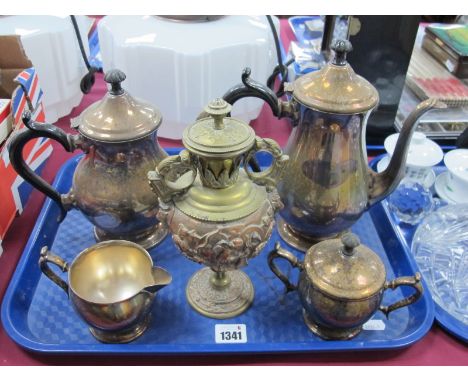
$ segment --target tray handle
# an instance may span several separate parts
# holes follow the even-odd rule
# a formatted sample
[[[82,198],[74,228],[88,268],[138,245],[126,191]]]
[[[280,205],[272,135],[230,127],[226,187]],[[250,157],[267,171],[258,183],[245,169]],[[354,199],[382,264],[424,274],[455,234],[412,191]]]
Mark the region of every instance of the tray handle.
[[[280,246],[279,242],[277,242],[274,249],[269,253],[268,258],[268,264],[271,270],[283,283],[286,287],[286,293],[297,290],[298,286],[290,282],[287,276],[282,273],[278,268],[274,262],[275,258],[282,258],[286,260],[290,263],[293,268],[299,268],[301,271],[303,267],[301,262],[290,252],[284,249]]]
[[[47,277],[64,290],[67,295],[69,291],[69,287],[67,283],[51,270],[48,263],[52,263],[60,268],[62,272],[68,272],[69,268],[68,263],[58,256],[49,251],[47,246],[42,247],[40,254],[39,265],[41,270]]]
[[[415,289],[415,293],[408,297],[394,303],[388,306],[380,306],[379,310],[383,312],[387,318],[390,312],[409,305],[418,301],[421,296],[423,292],[423,287],[421,281],[421,275],[418,271],[414,276],[408,276],[400,277],[395,279],[390,282],[386,282],[384,286],[384,290],[389,289],[393,290],[401,286],[409,286]]]

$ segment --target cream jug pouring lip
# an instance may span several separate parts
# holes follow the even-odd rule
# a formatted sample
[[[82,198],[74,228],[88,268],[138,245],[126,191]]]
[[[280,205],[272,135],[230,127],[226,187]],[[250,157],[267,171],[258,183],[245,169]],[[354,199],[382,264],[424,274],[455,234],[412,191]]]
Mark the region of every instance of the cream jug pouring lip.
[[[153,267],[152,272],[154,283],[151,285],[144,287],[143,290],[144,291],[151,293],[155,293],[157,292],[172,282],[172,277],[167,271],[162,268],[158,267]]]

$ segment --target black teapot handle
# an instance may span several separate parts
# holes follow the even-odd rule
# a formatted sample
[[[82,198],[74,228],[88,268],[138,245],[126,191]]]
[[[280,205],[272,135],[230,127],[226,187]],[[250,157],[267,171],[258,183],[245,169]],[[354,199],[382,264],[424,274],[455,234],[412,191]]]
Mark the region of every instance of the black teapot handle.
[[[66,214],[67,209],[62,200],[61,194],[33,171],[28,165],[23,158],[23,150],[25,146],[30,140],[41,137],[50,138],[60,143],[68,152],[72,152],[76,147],[73,136],[64,132],[63,130],[51,124],[37,122],[32,120],[30,111],[23,112],[22,120],[26,127],[14,135],[9,142],[8,147],[10,162],[18,174],[34,187],[55,201],[59,206],[61,210],[61,215],[58,221],[62,221]]]
[[[237,101],[243,98],[252,97],[259,98],[265,101],[270,107],[274,115],[279,118],[283,116],[281,112],[281,106],[280,101],[273,91],[265,85],[250,78],[251,69],[247,67],[243,71],[241,78],[243,82],[234,86],[225,93],[222,98],[227,102],[232,105]]]

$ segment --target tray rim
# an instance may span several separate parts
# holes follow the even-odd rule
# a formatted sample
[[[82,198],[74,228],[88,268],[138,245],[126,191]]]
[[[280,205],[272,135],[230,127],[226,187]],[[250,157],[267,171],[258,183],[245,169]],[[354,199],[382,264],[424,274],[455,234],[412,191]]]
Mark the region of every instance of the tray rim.
[[[433,301],[435,314],[435,319],[440,326],[453,336],[465,342],[468,342],[468,327],[444,309],[433,299],[429,288],[427,287],[425,292],[428,293]],[[409,260],[413,262],[416,269],[419,270],[418,266],[411,251],[410,244],[406,240],[402,232],[402,228],[398,225],[392,217],[391,213],[388,208],[388,206],[385,202],[382,207],[396,234],[404,249],[408,254]],[[377,163],[387,154],[383,154],[374,158],[369,164],[375,171]],[[438,166],[445,168],[442,161]]]
[[[30,251],[38,239],[51,211],[55,206],[50,198],[46,198],[45,202],[8,286],[1,306],[1,321],[8,336],[20,346],[33,352],[47,354],[94,354],[137,355],[141,354],[154,355],[165,355],[184,354],[188,355],[205,354],[247,354],[258,353],[262,354],[283,353],[299,353],[328,352],[356,350],[365,351],[388,350],[405,348],[423,338],[431,328],[434,318],[434,306],[432,298],[427,292],[428,288],[424,284],[425,292],[422,297],[427,308],[422,323],[416,330],[405,336],[394,339],[390,345],[387,340],[380,340],[375,343],[363,341],[335,341],[301,342],[229,344],[134,344],[130,343],[125,345],[113,344],[82,345],[76,344],[50,344],[32,340],[21,333],[14,324],[10,314],[14,294],[26,270],[27,261],[30,255]],[[68,167],[75,166],[84,154],[78,154],[65,162],[61,167],[53,183],[54,188],[61,182],[67,171]],[[417,271],[417,266],[414,260],[409,256],[404,245],[402,245],[403,252],[412,271]],[[373,207],[369,212],[372,219],[372,211],[376,212],[384,207],[380,204]],[[179,153],[180,147],[165,150],[170,154]],[[309,344],[320,344],[320,348],[313,346]]]

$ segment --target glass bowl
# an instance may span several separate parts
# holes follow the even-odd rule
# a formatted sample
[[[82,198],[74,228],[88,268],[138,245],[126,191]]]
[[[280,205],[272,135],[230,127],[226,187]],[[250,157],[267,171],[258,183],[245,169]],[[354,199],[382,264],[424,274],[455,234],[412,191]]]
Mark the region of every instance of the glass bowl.
[[[435,301],[439,306],[464,324],[468,326],[468,204],[458,204],[443,207],[433,212],[422,221],[415,233],[412,244],[412,252]]]

